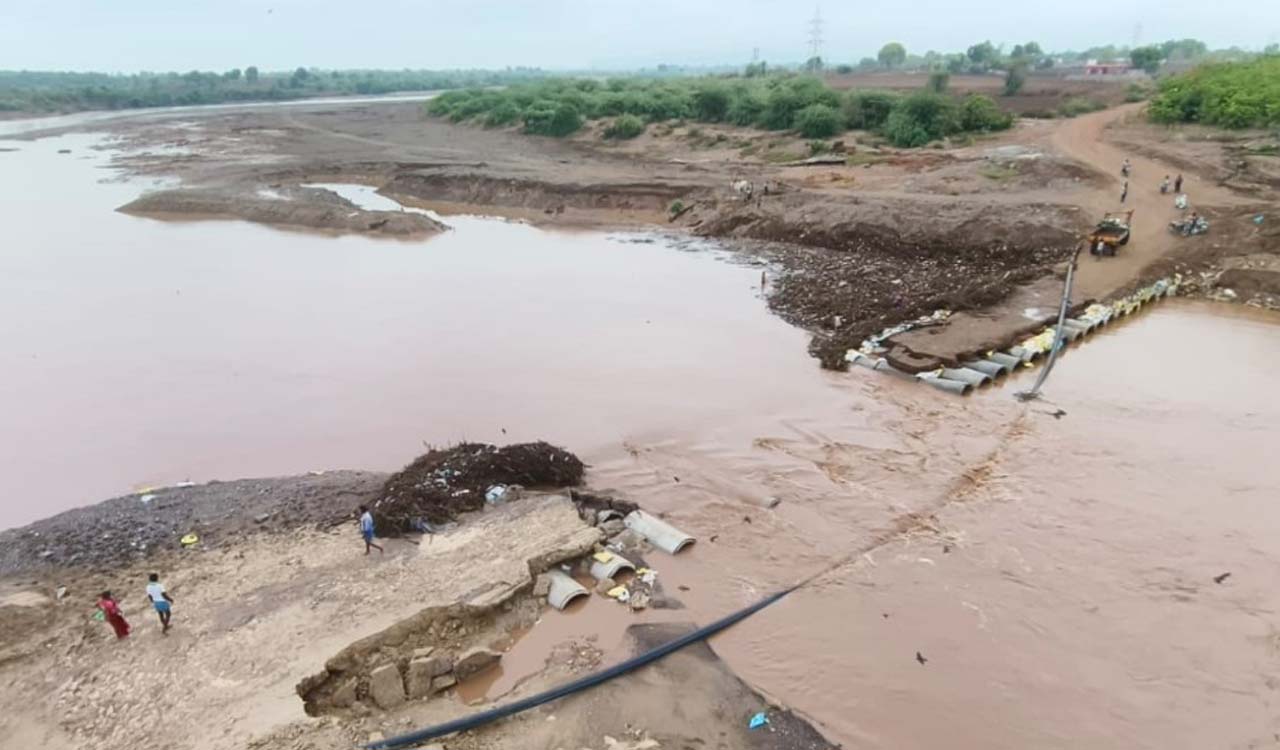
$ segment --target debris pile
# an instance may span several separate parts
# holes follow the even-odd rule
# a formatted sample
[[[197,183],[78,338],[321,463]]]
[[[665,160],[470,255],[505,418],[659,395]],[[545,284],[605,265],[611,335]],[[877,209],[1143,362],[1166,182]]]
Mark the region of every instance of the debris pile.
[[[574,454],[542,441],[498,447],[490,444],[464,443],[445,449],[435,449],[423,455],[387,480],[380,497],[371,507],[379,533],[400,533],[423,529],[429,524],[443,524],[455,519],[460,513],[478,510],[484,505],[486,493],[495,486],[517,485],[533,488],[558,488],[576,485],[581,481],[586,467]]]

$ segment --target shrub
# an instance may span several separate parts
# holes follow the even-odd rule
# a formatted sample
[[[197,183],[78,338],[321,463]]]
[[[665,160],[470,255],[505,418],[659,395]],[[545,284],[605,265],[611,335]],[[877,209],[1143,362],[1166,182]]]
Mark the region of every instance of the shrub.
[[[1070,97],[1062,102],[1058,109],[1058,114],[1068,118],[1096,111],[1105,108],[1105,105],[1086,97]]]
[[[646,124],[639,116],[628,114],[624,114],[615,119],[604,131],[604,138],[622,140],[635,138],[644,132]]]
[[[1013,116],[1001,110],[995,102],[987,96],[976,94],[970,94],[960,103],[960,129],[966,131],[978,131],[982,132],[1009,129],[1013,122]]]
[[[893,145],[902,148],[912,148],[926,145],[931,139],[929,133],[922,124],[915,120],[905,111],[895,109],[889,116],[882,129],[885,135]]]
[[[1004,96],[1013,96],[1020,92],[1026,81],[1026,68],[1025,64],[1013,64],[1006,73],[1004,88]]]
[[[799,111],[795,117],[794,126],[804,138],[823,138],[835,135],[844,130],[840,114],[831,106],[824,104],[812,104]]]
[[[733,95],[726,117],[730,123],[740,126],[751,126],[757,123],[762,117],[767,104],[766,100],[753,90],[743,90]]]
[[[948,88],[950,77],[950,73],[946,71],[936,70],[930,73],[926,87],[931,92],[940,94],[945,92]]]
[[[1149,108],[1149,117],[1158,122],[1196,122],[1230,128],[1263,127],[1280,123],[1280,56],[1271,55],[1244,62],[1212,64],[1199,67],[1185,74],[1162,80]]]
[[[845,102],[844,109],[847,126],[854,129],[872,130],[877,129],[884,125],[891,111],[900,98],[897,94],[885,91],[855,91],[850,93]]]
[[[577,109],[567,104],[548,104],[538,103],[524,113],[524,132],[531,134],[558,137],[565,137],[579,130],[583,124],[583,120]]]
[[[484,119],[484,123],[486,127],[501,127],[513,124],[520,119],[520,111],[516,105],[510,101],[503,101],[487,113]]]
[[[727,88],[717,84],[708,84],[698,88],[693,92],[692,99],[693,116],[699,120],[709,122],[721,122],[727,118],[732,99]]]

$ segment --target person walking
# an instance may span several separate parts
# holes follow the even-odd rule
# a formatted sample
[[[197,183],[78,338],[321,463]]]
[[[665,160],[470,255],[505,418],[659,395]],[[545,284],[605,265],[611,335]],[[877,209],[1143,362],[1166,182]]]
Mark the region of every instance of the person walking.
[[[1126,200],[1129,188],[1129,183],[1126,179],[1123,184],[1122,191],[1120,198],[1120,201],[1122,204],[1126,202]]]
[[[160,581],[157,573],[151,573],[146,588],[146,593],[159,617],[162,627],[162,632],[166,636],[171,626],[171,606],[173,599]]]
[[[131,628],[121,613],[118,603],[114,599],[111,592],[107,590],[102,593],[97,603],[97,608],[103,613],[105,621],[112,626],[118,640],[126,638],[130,633]]]
[[[378,549],[380,553],[385,553],[384,548],[374,542],[375,534],[374,520],[370,511],[367,506],[361,505],[359,509],[361,513],[359,522],[362,536],[366,545],[365,555],[369,555],[372,548]]]
[[[1182,174],[1180,172],[1176,177],[1174,183],[1174,193],[1177,194],[1182,192],[1183,178]]]
[[[1122,164],[1121,171],[1122,176],[1126,178],[1130,176],[1131,170],[1131,164],[1129,159],[1125,158]]]
[[[1170,188],[1170,178],[1167,174],[1160,184],[1159,189],[1161,194],[1163,195],[1167,194]]]

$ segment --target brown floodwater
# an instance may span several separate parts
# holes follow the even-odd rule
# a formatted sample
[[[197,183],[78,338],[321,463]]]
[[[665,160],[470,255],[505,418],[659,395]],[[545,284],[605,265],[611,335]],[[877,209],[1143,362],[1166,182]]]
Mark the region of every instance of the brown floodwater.
[[[1280,730],[1280,504],[1280,473],[1274,466],[1280,410],[1271,385],[1280,366],[1280,320],[1275,314],[1189,301],[1167,301],[1070,349],[1035,403],[1013,400],[1035,370],[965,400],[861,370],[841,375],[820,372],[804,355],[805,335],[770,316],[757,292],[759,270],[734,264],[717,251],[595,232],[553,233],[502,221],[449,216],[456,232],[414,243],[288,233],[236,222],[160,223],[113,213],[140,185],[113,181],[88,138],[70,137],[30,143],[0,155],[0,209],[15,240],[0,247],[0,413],[0,524],[13,524],[140,485],[337,467],[394,468],[430,442],[549,438],[588,458],[593,486],[613,489],[698,536],[698,544],[676,558],[654,553],[647,561],[686,609],[659,615],[705,623],[803,577],[821,573],[810,585],[712,640],[713,648],[753,687],[802,713],[843,746],[879,748],[1240,748],[1270,745]],[[593,638],[608,662],[627,652],[621,632],[637,617],[594,595],[578,612],[550,613],[511,643],[504,667],[466,687],[464,698],[480,701],[516,693],[557,644]]]
[[[1175,300],[1093,337],[1064,356],[1046,386],[1046,399],[1024,406],[1010,396],[1036,375],[1028,370],[1004,387],[961,400],[861,371],[848,376],[873,388],[874,403],[852,398],[843,410],[823,415],[796,411],[747,445],[666,440],[598,466],[597,474],[702,539],[692,553],[658,562],[668,582],[689,585],[685,601],[701,623],[747,603],[780,585],[826,570],[814,583],[713,640],[713,646],[752,685],[812,718],[832,737],[850,747],[1116,748],[1253,747],[1275,742],[1280,665],[1280,473],[1273,464],[1280,431],[1280,401],[1270,396],[1280,359],[1280,317],[1272,313]],[[752,509],[750,495],[782,498],[774,511]],[[658,486],[653,477],[678,470],[681,482]]]
[[[662,239],[594,232],[558,233],[498,220],[450,216],[453,231],[420,243],[288,232],[242,222],[160,222],[113,212],[150,183],[120,180],[89,136],[67,136],[9,145],[19,150],[0,153],[0,215],[7,232],[0,254],[0,414],[0,526],[11,526],[143,486],[335,468],[397,469],[429,445],[468,439],[498,442],[547,439],[586,454],[649,434],[679,434],[737,415],[825,397],[824,378],[804,356],[805,335],[771,316],[757,293],[759,270],[729,263],[716,250],[680,251]]]

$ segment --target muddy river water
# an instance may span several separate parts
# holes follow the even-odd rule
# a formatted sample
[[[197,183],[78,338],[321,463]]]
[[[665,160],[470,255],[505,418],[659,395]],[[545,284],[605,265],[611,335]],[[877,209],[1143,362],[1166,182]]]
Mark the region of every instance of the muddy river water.
[[[0,254],[0,524],[12,525],[140,485],[338,467],[395,468],[429,442],[547,438],[588,457],[593,481],[660,511],[700,539],[688,553],[649,561],[690,620],[704,622],[815,572],[813,583],[714,640],[713,646],[751,685],[802,713],[847,748],[1242,748],[1273,744],[1280,731],[1280,473],[1275,467],[1280,411],[1271,375],[1280,369],[1280,326],[1274,314],[1174,300],[1094,336],[1064,356],[1040,401],[1022,405],[1011,397],[1034,373],[963,400],[866,372],[823,374],[804,356],[805,335],[769,315],[759,294],[759,271],[710,248],[633,235],[554,233],[496,220],[447,216],[454,232],[416,243],[289,233],[236,222],[163,223],[113,213],[141,184],[116,181],[88,135],[23,143],[0,155],[0,213],[8,229]],[[602,627],[616,631],[626,622],[609,614]],[[536,628],[521,643],[548,641]]]

